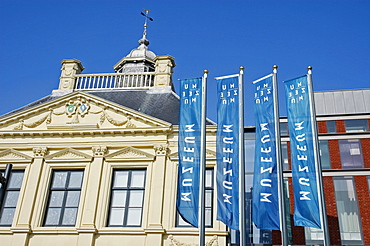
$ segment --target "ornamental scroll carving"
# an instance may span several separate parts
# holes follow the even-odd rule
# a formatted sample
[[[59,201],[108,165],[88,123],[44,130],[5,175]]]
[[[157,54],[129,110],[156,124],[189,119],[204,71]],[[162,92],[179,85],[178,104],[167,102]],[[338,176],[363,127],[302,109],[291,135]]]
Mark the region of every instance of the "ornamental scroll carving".
[[[162,156],[167,154],[169,149],[168,149],[167,145],[159,145],[154,147],[156,155],[158,156]]]
[[[37,147],[33,148],[34,157],[37,158],[42,158],[46,155],[48,151],[46,147]]]
[[[105,146],[96,146],[92,147],[92,152],[93,150],[94,157],[104,157],[104,156],[108,151],[107,147]]]
[[[198,246],[198,244],[191,244],[183,243],[173,237],[173,235],[169,235],[168,239],[170,240],[170,246]],[[219,246],[218,241],[218,239],[216,235],[214,235],[212,239],[205,244],[205,246]]]
[[[36,119],[35,121],[27,122],[23,119],[19,120],[19,123],[14,126],[13,130],[23,130],[26,128],[35,128],[39,126],[44,123],[51,124],[53,116],[58,116],[65,115],[72,120],[67,121],[66,124],[80,124],[80,118],[82,118],[89,114],[100,114],[99,120],[100,126],[106,121],[113,125],[119,127],[130,128],[134,128],[138,127],[132,122],[132,117],[128,115],[124,119],[120,120],[115,117],[111,116],[106,108],[99,110],[95,112],[91,110],[90,103],[86,100],[82,98],[78,98],[75,100],[70,100],[65,103],[64,110],[59,112],[50,108],[48,113],[40,118]]]

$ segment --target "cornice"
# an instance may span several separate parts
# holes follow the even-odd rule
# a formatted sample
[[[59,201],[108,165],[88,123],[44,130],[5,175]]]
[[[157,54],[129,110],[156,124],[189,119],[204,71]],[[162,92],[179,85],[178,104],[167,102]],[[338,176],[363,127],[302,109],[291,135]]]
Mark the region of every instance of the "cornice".
[[[25,137],[34,138],[40,137],[41,138],[49,137],[52,138],[64,137],[69,136],[67,137],[96,136],[112,136],[119,135],[117,136],[128,135],[138,135],[136,134],[148,135],[152,134],[156,135],[160,135],[165,134],[165,135],[173,133],[172,126],[168,127],[161,127],[139,128],[124,128],[116,129],[118,128],[102,129],[77,129],[73,128],[67,129],[49,130],[33,131],[18,130],[8,131],[0,131],[0,137],[5,138]]]

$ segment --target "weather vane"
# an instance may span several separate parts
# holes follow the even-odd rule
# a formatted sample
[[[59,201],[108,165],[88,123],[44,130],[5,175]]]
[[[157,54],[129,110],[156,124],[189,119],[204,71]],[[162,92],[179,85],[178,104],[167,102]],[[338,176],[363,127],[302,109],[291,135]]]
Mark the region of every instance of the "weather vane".
[[[151,21],[153,21],[153,17],[152,19],[149,15],[150,10],[144,9],[144,12],[141,12],[141,16],[142,15],[145,17],[144,28],[143,38],[146,39],[146,31],[148,19]]]

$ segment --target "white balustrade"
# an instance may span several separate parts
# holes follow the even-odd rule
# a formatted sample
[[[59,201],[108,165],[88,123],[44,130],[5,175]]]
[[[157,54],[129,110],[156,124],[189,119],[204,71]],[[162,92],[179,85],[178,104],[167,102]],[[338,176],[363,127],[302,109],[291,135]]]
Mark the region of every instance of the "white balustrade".
[[[147,89],[154,86],[154,78],[155,72],[145,72],[138,74],[126,74],[116,73],[94,74],[79,74],[75,76],[76,80],[75,89],[78,90],[117,89],[132,89],[136,88],[143,89]]]

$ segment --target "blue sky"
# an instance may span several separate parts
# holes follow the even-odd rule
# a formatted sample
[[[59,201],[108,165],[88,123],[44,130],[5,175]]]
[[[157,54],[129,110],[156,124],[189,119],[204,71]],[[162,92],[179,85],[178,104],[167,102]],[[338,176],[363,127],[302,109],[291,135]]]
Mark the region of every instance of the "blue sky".
[[[178,79],[202,76],[204,68],[209,70],[208,91],[208,117],[216,121],[216,108],[215,104],[216,88],[214,77],[238,73],[240,65],[245,67],[245,106],[246,124],[253,124],[252,89],[251,81],[270,73],[274,64],[279,65],[278,74],[281,115],[285,115],[285,103],[283,99],[283,90],[281,82],[305,74],[307,66],[313,66],[314,91],[369,88],[368,72],[370,68],[370,1],[351,0],[310,0],[273,1],[261,0],[225,1],[216,0],[156,1],[74,0],[46,0],[42,1],[28,0],[0,0],[0,82],[1,88],[0,107],[0,115],[34,101],[51,93],[51,91],[58,88],[61,64],[60,60],[74,58],[80,60],[85,68],[84,73],[102,73],[113,72],[113,66],[139,44],[137,42],[142,36],[144,19],[139,13],[145,8],[151,10],[150,15],[154,20],[148,27],[149,48],[158,55],[172,55],[177,65],[174,70],[173,81],[178,88]]]

